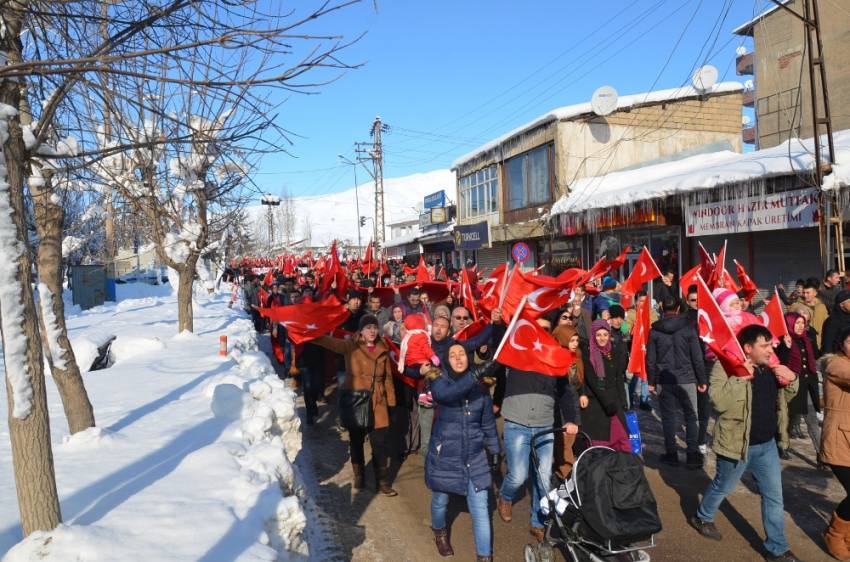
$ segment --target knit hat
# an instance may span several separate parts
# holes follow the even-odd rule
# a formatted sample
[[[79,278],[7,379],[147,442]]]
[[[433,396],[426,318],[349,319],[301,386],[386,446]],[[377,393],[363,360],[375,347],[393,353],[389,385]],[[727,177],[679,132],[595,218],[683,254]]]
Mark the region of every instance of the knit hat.
[[[369,314],[364,314],[360,319],[358,325],[358,331],[362,330],[367,326],[371,325],[378,326],[378,321],[375,315]]]
[[[617,281],[613,277],[609,276],[605,276],[602,281],[602,289],[605,290],[611,289],[615,289],[617,285]]]
[[[723,313],[728,315],[730,311],[730,306],[733,301],[739,299],[738,295],[734,292],[728,289],[722,288],[717,288],[711,293]]]

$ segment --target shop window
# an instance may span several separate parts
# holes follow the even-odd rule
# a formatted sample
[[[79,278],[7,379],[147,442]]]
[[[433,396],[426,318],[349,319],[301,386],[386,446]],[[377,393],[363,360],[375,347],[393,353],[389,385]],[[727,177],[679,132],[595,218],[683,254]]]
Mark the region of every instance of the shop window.
[[[460,192],[460,212],[461,218],[471,218],[490,213],[498,212],[498,181],[497,166],[493,165],[463,177],[459,180]]]
[[[507,201],[509,210],[519,209],[551,201],[553,177],[552,170],[552,160],[553,146],[549,144],[532,150],[507,160],[505,165],[507,170]]]

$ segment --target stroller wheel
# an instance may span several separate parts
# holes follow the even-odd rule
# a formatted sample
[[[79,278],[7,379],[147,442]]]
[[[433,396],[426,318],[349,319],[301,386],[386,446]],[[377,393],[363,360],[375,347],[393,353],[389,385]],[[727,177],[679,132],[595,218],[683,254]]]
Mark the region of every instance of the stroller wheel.
[[[527,544],[524,549],[524,562],[538,562],[538,559],[535,547],[529,544]]]
[[[529,544],[526,545],[524,551],[524,558],[525,562],[553,562],[554,558],[554,550],[552,546],[544,542],[536,546]]]

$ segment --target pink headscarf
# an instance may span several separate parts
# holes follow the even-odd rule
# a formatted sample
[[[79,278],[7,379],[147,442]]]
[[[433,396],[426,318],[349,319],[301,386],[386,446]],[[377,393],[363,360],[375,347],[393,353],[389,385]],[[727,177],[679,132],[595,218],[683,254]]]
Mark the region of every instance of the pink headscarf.
[[[607,321],[602,319],[598,319],[593,322],[591,326],[591,333],[589,339],[589,358],[597,377],[601,379],[605,377],[605,372],[602,354],[609,354],[612,349],[612,344],[610,338],[607,344],[603,347],[599,346],[596,340],[596,335],[597,331],[605,329],[610,335],[611,329]]]

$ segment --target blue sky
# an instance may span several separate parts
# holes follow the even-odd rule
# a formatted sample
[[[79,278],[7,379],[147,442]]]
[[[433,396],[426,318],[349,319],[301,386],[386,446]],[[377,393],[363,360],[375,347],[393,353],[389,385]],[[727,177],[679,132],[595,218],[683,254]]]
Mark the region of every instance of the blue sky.
[[[622,95],[688,84],[694,69],[705,63],[714,64],[726,80],[746,80],[735,75],[735,50],[743,41],[730,31],[768,6],[767,0],[660,0],[460,1],[436,0],[428,1],[378,0],[377,12],[370,0],[313,23],[313,30],[353,38],[364,31],[367,35],[341,54],[346,63],[364,63],[312,96],[291,95],[280,108],[279,124],[297,134],[287,154],[266,155],[253,179],[264,192],[278,193],[285,187],[295,196],[331,193],[353,186],[352,167],[338,164],[337,154],[353,157],[353,142],[369,140],[369,128],[377,114],[392,128],[385,136],[385,177],[396,177],[448,167],[455,158],[552,108],[587,101],[597,87],[610,84]],[[361,168],[357,179],[363,183],[367,176]]]

